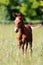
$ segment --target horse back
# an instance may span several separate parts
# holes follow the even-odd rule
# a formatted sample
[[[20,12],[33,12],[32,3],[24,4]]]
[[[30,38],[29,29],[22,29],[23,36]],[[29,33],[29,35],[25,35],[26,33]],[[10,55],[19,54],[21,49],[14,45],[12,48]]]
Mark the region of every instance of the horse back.
[[[30,25],[28,24],[26,24],[25,27],[28,31],[28,32],[32,32],[32,29]]]

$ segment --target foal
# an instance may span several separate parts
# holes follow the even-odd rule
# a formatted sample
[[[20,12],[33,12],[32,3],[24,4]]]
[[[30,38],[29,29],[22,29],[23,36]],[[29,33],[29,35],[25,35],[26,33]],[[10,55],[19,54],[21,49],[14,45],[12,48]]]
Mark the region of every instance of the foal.
[[[23,22],[22,15],[20,12],[18,15],[15,15],[15,22],[14,20],[15,26],[15,32],[19,34],[17,35],[18,37],[17,36],[19,48],[22,48],[23,54],[24,52],[24,46],[26,45],[25,51],[26,50],[27,51],[28,46],[28,42],[29,42],[31,54],[32,54],[32,30],[30,25],[28,24],[25,25]]]

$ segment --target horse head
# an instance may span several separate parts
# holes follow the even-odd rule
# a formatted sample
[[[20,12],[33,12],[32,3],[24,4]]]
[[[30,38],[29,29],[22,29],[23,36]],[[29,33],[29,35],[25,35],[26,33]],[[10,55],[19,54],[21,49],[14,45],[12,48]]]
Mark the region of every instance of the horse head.
[[[20,29],[22,28],[23,24],[23,17],[21,13],[17,14],[19,15],[15,15],[15,19],[14,24],[15,22],[15,27],[14,31],[17,33],[19,30]]]

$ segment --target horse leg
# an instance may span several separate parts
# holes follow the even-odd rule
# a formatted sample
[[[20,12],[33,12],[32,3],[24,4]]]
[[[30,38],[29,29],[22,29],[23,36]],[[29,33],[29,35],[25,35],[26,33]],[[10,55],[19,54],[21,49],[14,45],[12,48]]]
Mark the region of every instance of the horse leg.
[[[26,51],[27,53],[28,43],[28,42],[26,42]]]
[[[25,46],[22,46],[22,41],[20,40],[18,40],[18,53],[16,54],[21,55],[21,50],[23,50],[23,55],[24,53],[24,48],[23,47]]]
[[[32,57],[32,42],[30,42],[30,53]]]
[[[24,42],[22,45],[22,50],[24,55]]]
[[[19,54],[20,54],[22,42],[20,39],[18,42],[18,50]]]
[[[20,39],[18,42],[19,50],[21,48],[22,42]]]

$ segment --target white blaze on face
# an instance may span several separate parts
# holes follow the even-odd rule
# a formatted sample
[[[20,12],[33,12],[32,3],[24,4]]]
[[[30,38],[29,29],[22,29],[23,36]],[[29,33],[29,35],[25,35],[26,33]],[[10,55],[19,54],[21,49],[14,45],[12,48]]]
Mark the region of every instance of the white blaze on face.
[[[19,20],[18,16],[16,19],[17,20]]]

